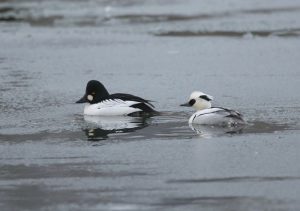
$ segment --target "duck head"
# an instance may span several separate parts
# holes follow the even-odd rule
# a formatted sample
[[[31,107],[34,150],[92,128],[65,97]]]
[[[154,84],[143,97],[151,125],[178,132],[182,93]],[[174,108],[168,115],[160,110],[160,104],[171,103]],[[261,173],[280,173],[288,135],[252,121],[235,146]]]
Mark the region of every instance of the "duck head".
[[[76,102],[77,103],[87,103],[94,104],[99,102],[108,98],[109,94],[108,92],[102,83],[96,80],[90,80],[87,84],[85,93],[83,97]]]
[[[192,107],[195,108],[197,110],[201,110],[211,108],[211,102],[213,99],[213,97],[202,92],[198,91],[195,91],[191,93],[190,97],[188,102],[184,104],[179,105],[182,106]]]

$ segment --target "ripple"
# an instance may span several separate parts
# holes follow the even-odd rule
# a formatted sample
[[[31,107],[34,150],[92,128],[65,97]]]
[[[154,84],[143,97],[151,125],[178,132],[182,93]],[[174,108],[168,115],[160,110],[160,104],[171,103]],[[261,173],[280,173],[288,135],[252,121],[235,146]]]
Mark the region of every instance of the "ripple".
[[[268,204],[276,205],[285,204],[288,202],[281,200],[272,200],[262,197],[237,196],[202,196],[198,197],[185,197],[171,198],[167,198],[163,199],[161,203],[158,205],[165,206],[186,206],[197,205],[204,206],[204,208],[215,208],[212,210],[219,210],[222,206],[222,210],[227,207],[230,208],[227,210],[236,210],[231,208],[232,207],[239,207],[239,210],[250,210],[247,208],[251,207],[251,209],[256,207],[256,208],[264,206]],[[258,209],[253,209],[256,210]]]
[[[118,124],[118,128],[111,128],[114,124],[109,123],[105,124],[105,128],[101,127],[101,125],[97,125],[84,122],[81,118],[77,119],[77,130],[71,131],[67,129],[57,131],[49,131],[45,130],[27,134],[18,134],[18,130],[15,134],[0,134],[0,141],[4,142],[17,143],[24,141],[57,140],[71,141],[78,140],[83,140],[96,142],[101,141],[103,145],[107,139],[108,142],[113,140],[118,142],[140,140],[158,139],[162,140],[179,139],[184,139],[201,138],[208,139],[216,137],[233,136],[252,134],[260,134],[275,133],[280,131],[293,130],[299,130],[299,128],[295,128],[295,124],[291,123],[290,124],[284,123],[256,121],[250,122],[244,127],[225,127],[204,126],[202,125],[190,127],[186,121],[175,121],[170,118],[171,120],[167,122],[157,122],[159,117],[152,117],[150,118],[143,118],[139,120],[135,118],[133,123],[129,121],[130,124]],[[121,128],[119,127],[125,125],[125,127]]]
[[[227,182],[225,183],[234,182],[232,183],[239,182],[260,182],[279,181],[285,181],[296,180],[300,180],[300,177],[286,176],[271,176],[267,177],[253,176],[242,176],[240,177],[227,177],[213,178],[209,178],[189,179],[182,179],[172,180],[168,180],[167,183],[212,183]]]
[[[2,165],[1,168],[1,177],[0,175],[1,180],[16,180],[21,178],[24,179],[50,178],[68,178],[72,175],[76,175],[76,177],[121,177],[142,176],[151,175],[145,172],[139,171],[128,171],[124,170],[120,171],[91,171],[88,167],[95,169],[95,162],[71,163],[66,162],[62,164],[49,164],[44,166],[36,165],[29,165],[31,166],[23,165]],[[98,166],[101,167],[101,165]]]
[[[58,25],[81,26],[96,26],[108,24],[114,24],[120,22],[131,24],[142,24],[181,21],[218,19],[232,17],[237,17],[243,15],[267,15],[283,13],[292,13],[300,11],[300,6],[289,7],[271,7],[250,9],[228,10],[217,12],[206,13],[186,14],[183,12],[179,12],[175,13],[171,11],[167,11],[163,13],[159,13],[147,10],[142,13],[134,11],[136,6],[145,7],[148,5],[147,1],[114,1],[113,2],[99,1],[90,2],[86,4],[80,2],[68,1],[53,2],[51,3],[44,1],[38,3],[33,0],[23,4],[17,4],[5,2],[0,4],[0,22],[6,22],[27,23],[33,26],[54,26]],[[174,3],[174,1],[163,2],[160,1],[153,4],[157,7],[164,5]],[[115,12],[111,12],[112,8],[117,8]],[[127,9],[132,7],[134,9]]]
[[[268,37],[272,36],[285,37],[300,37],[300,28],[296,28],[295,29],[291,29],[269,30],[262,30],[240,31],[228,31],[224,30],[208,31],[192,31],[188,30],[178,31],[180,30],[174,31],[165,31],[153,33],[153,35],[158,36],[182,37],[235,37],[251,37],[255,36],[260,37]]]

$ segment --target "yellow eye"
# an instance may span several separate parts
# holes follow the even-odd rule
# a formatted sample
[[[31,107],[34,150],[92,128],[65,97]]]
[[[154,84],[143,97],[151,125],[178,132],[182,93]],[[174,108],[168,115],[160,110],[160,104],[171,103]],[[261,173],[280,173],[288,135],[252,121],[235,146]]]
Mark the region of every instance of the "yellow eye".
[[[95,95],[95,92],[90,93],[93,95]]]

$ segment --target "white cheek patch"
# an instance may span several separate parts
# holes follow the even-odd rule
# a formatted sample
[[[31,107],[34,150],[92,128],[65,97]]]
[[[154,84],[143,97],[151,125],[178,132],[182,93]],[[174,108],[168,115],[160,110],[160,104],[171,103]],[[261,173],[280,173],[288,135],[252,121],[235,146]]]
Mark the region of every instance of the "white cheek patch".
[[[88,95],[87,98],[90,102],[91,101],[93,100],[93,96],[92,95]]]

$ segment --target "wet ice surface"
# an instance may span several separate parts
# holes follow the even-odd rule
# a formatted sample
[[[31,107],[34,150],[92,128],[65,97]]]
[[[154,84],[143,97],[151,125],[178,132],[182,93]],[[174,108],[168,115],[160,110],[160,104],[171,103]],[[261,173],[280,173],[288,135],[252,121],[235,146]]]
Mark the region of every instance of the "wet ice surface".
[[[299,21],[300,2],[294,1],[200,1],[127,1],[37,1],[1,1],[0,6],[0,104],[1,108],[0,119],[0,210],[199,210],[300,210],[299,130],[300,98],[299,91],[299,60],[300,56]],[[110,92],[122,92],[135,94],[152,100],[162,115],[149,118],[87,118],[82,115],[83,106],[74,104],[83,94],[86,82],[91,79],[97,79],[103,82]],[[187,122],[193,111],[177,106],[186,101],[192,90],[200,90],[215,96],[215,105],[233,108],[243,113],[248,123],[245,128],[232,130],[204,127],[190,128]]]

